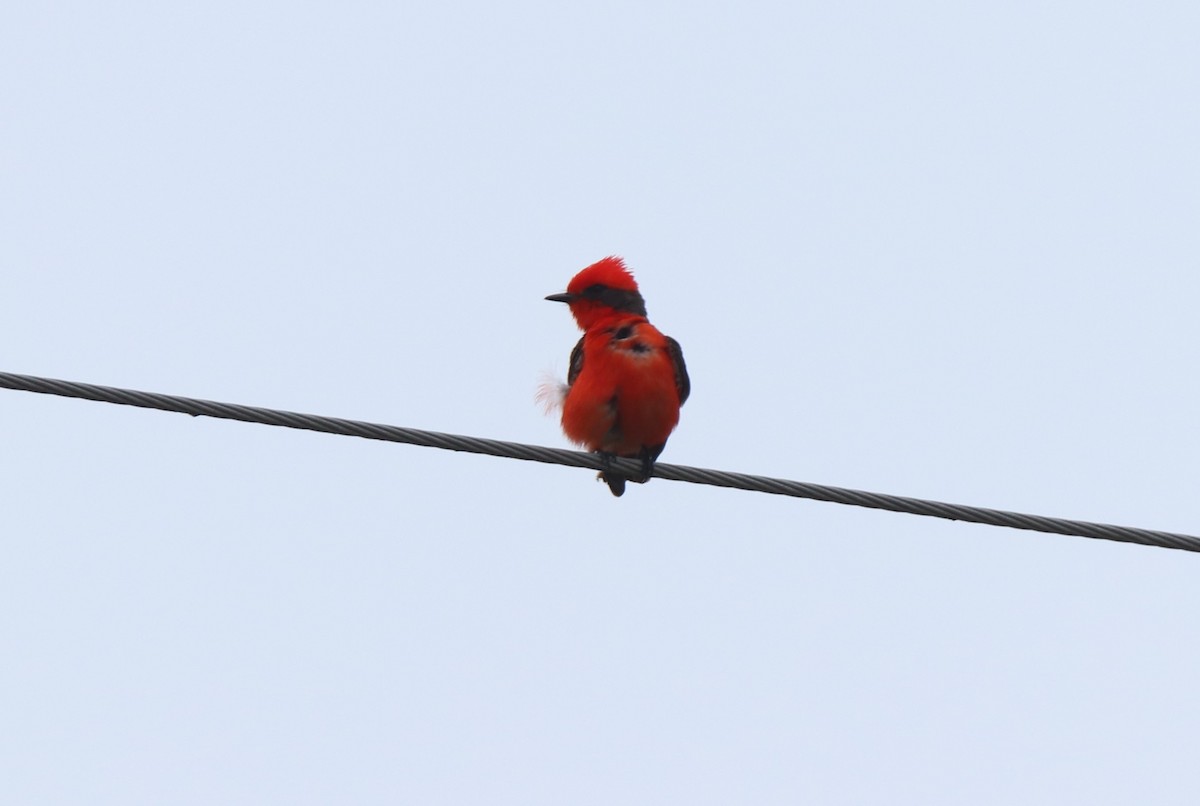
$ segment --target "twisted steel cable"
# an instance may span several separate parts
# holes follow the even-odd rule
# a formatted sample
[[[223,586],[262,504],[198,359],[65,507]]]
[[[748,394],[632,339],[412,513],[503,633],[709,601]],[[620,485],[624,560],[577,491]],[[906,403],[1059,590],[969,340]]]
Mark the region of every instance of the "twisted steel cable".
[[[9,373],[0,373],[0,388],[5,388],[166,411],[320,432],[582,468],[603,469],[602,459],[595,454],[294,412]],[[1200,537],[1161,531],[1025,514],[732,472],[658,463],[652,475],[663,479],[781,495],[989,525],[1200,552]],[[637,460],[613,459],[612,469],[639,477],[641,465]]]

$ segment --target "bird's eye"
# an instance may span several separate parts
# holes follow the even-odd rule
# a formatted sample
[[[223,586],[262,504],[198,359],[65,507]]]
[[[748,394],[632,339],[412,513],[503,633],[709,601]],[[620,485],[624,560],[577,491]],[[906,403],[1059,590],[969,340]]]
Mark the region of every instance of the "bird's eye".
[[[632,326],[626,325],[620,328],[615,332],[614,337],[615,340],[623,340],[629,338],[632,334]]]
[[[586,288],[582,293],[582,295],[589,298],[599,298],[604,292],[606,287],[601,284],[594,284]]]

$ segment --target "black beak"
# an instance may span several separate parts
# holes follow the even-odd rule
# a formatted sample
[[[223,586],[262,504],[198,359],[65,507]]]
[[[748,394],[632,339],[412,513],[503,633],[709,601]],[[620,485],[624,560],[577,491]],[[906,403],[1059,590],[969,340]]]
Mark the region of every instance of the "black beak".
[[[557,294],[553,294],[545,297],[545,300],[550,301],[569,303],[573,302],[577,298],[576,295],[568,293],[561,293]]]

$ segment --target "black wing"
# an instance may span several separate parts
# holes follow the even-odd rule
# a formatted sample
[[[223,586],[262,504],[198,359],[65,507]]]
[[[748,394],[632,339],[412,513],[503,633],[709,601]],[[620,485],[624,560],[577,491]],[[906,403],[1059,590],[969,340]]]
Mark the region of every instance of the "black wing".
[[[582,370],[584,359],[584,339],[582,336],[572,351],[569,362],[568,379],[568,386],[572,386]]]
[[[675,381],[681,406],[690,395],[690,381],[680,345],[676,340],[670,337],[665,337],[667,345],[667,353],[674,367]]]

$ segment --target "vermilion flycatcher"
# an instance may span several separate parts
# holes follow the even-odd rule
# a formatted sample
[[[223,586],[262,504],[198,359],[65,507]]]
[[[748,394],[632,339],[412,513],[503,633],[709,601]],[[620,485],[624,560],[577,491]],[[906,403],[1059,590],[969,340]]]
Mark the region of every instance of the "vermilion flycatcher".
[[[565,293],[549,295],[546,300],[565,302],[584,334],[571,353],[567,384],[562,400],[562,427],[568,439],[608,459],[614,456],[642,459],[642,477],[629,479],[642,484],[649,479],[654,464],[679,420],[680,408],[690,393],[690,383],[680,345],[650,324],[636,281],[618,256],[611,256],[586,267],[571,280]],[[627,477],[607,469],[599,474],[616,497],[623,494]]]

